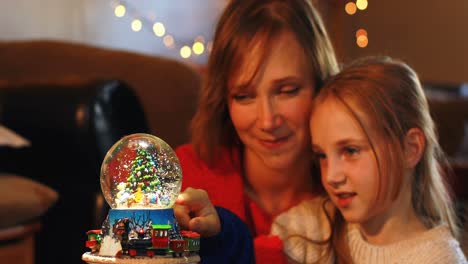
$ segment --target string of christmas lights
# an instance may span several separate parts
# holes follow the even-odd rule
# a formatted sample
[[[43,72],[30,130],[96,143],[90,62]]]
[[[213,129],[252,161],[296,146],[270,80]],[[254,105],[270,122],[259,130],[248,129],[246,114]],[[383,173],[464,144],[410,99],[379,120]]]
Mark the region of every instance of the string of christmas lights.
[[[126,16],[130,16],[132,18],[131,25],[132,30],[136,32],[141,31],[143,27],[147,28],[150,27],[152,32],[156,37],[161,38],[165,48],[178,50],[181,57],[188,60],[190,57],[202,55],[211,51],[212,43],[211,41],[206,41],[204,36],[200,35],[194,38],[192,43],[179,43],[166,29],[166,27],[162,21],[158,21],[142,13],[126,1],[119,0],[113,2],[112,6],[114,10],[114,15],[119,18]]]
[[[345,8],[345,12],[350,15],[354,15],[357,11],[359,9],[360,11],[364,11],[367,7],[368,5],[368,1],[366,0],[357,0],[354,2],[349,1],[351,2],[346,3]],[[369,41],[367,32],[365,29],[361,28],[356,31],[355,37],[356,35],[356,43],[358,47],[363,48],[367,47]]]
[[[172,35],[167,32],[166,27],[163,22],[158,21],[145,15],[140,12],[133,6],[126,1],[122,0],[113,1],[113,7],[115,16],[120,18],[127,15],[132,18],[131,27],[133,31],[137,32],[141,31],[143,27],[151,27],[151,32],[157,37],[161,38],[165,47],[178,50],[181,57],[185,59],[188,59],[193,56],[199,56],[205,53],[210,53],[212,46],[212,41],[206,41],[204,36],[198,36],[193,39],[192,43],[180,43]],[[356,0],[354,1],[350,1],[345,4],[345,12],[349,15],[354,15],[358,10],[363,11],[368,8],[368,0]],[[367,32],[365,29],[361,28],[356,31],[356,44],[361,48],[367,47],[369,40]]]

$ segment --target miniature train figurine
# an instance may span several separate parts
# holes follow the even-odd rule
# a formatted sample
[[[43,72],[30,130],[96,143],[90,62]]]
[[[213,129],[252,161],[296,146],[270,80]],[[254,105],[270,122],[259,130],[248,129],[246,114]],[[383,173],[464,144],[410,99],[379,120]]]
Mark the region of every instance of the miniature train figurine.
[[[114,227],[114,234],[118,235],[122,250],[117,255],[124,256],[126,255],[131,257],[140,256],[146,256],[151,257],[171,254],[174,257],[181,257],[190,255],[196,253],[200,250],[200,236],[198,233],[184,230],[179,233],[171,233],[172,229],[171,225],[162,224],[153,225],[145,230],[141,228],[138,230],[132,230],[129,226],[129,219],[125,218],[118,222]],[[101,230],[91,230],[86,233],[88,236],[86,243],[86,247],[90,248],[92,253],[99,251],[100,243],[102,239],[102,234]]]
[[[99,251],[101,243],[102,235],[102,233],[101,229],[96,229],[98,230],[90,230],[86,232],[88,238],[85,245],[86,247],[90,248],[92,253]]]

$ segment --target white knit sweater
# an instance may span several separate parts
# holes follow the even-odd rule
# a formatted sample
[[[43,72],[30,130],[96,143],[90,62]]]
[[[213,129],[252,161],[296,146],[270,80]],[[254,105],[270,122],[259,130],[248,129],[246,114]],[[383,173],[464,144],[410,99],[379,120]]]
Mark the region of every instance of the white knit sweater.
[[[372,245],[365,241],[357,228],[352,228],[348,233],[348,238],[351,255],[355,263],[364,264],[378,263],[385,264],[403,263],[414,264],[443,264],[468,263],[460,247],[458,242],[451,234],[447,226],[438,226],[424,232],[416,237],[388,245],[382,246],[378,246]]]
[[[325,255],[326,242],[324,246],[310,241],[325,241],[329,238],[330,232],[330,224],[323,210],[324,197],[319,197],[314,199],[301,202],[300,204],[279,215],[273,222],[270,234],[279,236],[283,242],[285,255],[289,257],[291,263],[315,263],[321,259]],[[323,260],[319,263],[329,263],[329,260]]]
[[[446,226],[439,226],[431,229],[414,238],[383,246],[375,246],[368,243],[363,239],[360,232],[357,228],[349,226],[348,238],[351,255],[356,264],[377,264],[412,263],[437,264],[468,263],[461,249],[457,240],[453,238],[449,230]],[[316,198],[316,199],[305,201],[287,211],[276,218],[272,225],[271,234],[279,236],[283,241],[285,254],[289,257],[291,263],[333,263],[333,257],[323,258],[325,246],[317,243],[313,243],[308,240],[323,241],[329,237],[330,231],[329,223],[322,209],[324,198]],[[291,236],[292,235],[300,235],[301,237]]]

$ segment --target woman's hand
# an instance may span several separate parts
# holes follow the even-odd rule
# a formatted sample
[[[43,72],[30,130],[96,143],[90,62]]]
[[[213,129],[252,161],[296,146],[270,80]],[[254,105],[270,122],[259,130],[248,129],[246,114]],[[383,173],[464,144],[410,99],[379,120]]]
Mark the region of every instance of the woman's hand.
[[[221,225],[219,217],[215,208],[211,202],[206,191],[201,189],[194,189],[189,187],[183,192],[179,194],[174,206],[174,213],[181,228],[197,232],[203,237],[209,237],[217,235],[221,230]]]

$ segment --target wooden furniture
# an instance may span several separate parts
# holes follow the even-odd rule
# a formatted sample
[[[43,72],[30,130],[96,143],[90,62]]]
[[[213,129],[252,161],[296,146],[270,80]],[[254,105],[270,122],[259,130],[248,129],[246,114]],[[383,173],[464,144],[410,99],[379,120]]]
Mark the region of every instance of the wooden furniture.
[[[40,223],[38,221],[30,223],[16,226],[2,229],[0,229],[0,263],[30,264],[35,264],[34,258],[35,254],[34,249],[34,238],[35,234],[39,231],[40,227]]]

